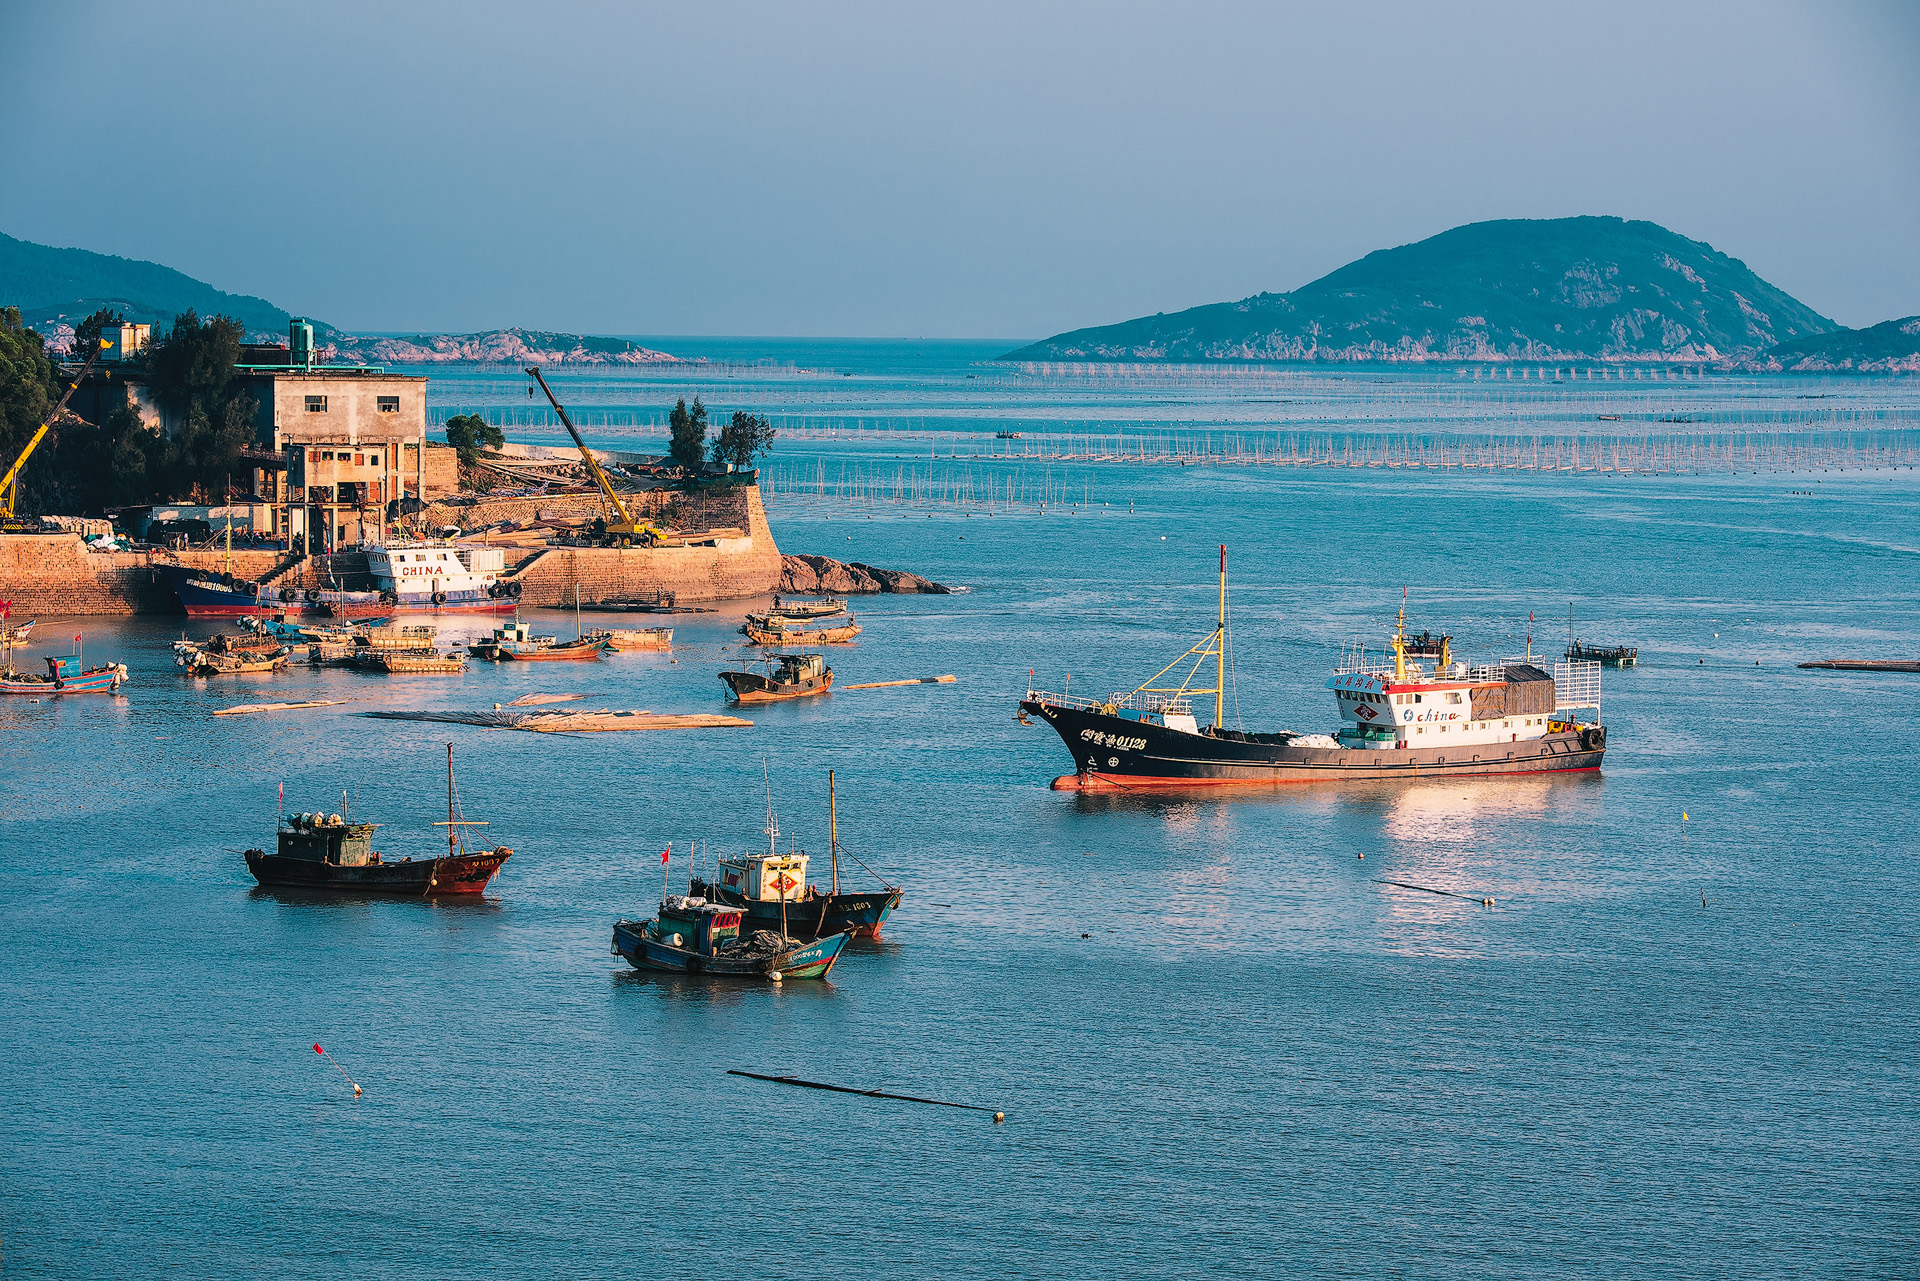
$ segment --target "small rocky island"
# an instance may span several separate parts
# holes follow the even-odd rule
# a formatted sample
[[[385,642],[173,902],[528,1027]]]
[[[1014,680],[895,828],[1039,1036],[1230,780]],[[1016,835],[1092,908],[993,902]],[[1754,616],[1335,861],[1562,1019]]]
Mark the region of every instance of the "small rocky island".
[[[881,568],[861,563],[844,563],[825,556],[784,554],[779,591],[784,594],[812,595],[889,594],[948,594],[952,589],[911,573]]]

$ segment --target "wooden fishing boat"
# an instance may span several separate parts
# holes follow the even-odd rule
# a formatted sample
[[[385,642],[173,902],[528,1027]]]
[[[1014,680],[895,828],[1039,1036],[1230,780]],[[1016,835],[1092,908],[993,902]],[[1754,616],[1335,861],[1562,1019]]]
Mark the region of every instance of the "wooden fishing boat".
[[[742,911],[695,897],[673,895],[662,900],[657,917],[643,921],[621,920],[614,925],[611,949],[636,968],[727,977],[764,978],[776,981],[826,978],[851,935],[842,933],[808,942],[762,930],[741,938]]]
[[[716,881],[690,878],[690,894],[742,911],[746,929],[777,930],[798,939],[816,939],[844,933],[857,937],[878,938],[885,922],[900,902],[904,891],[875,876],[882,886],[878,891],[842,891],[838,863],[841,848],[837,839],[837,807],[833,770],[829,772],[830,888],[825,892],[806,882],[808,857],[802,850],[779,855],[771,840],[768,853],[719,858]]]
[[[457,674],[465,671],[465,660],[456,652],[441,654],[435,651],[364,651],[353,665],[365,670],[389,674]]]
[[[292,651],[283,646],[270,650],[251,647],[214,650],[206,645],[184,640],[175,642],[176,663],[186,675],[200,677],[220,675],[265,673],[284,668]]]
[[[606,646],[604,640],[583,636],[574,640],[527,648],[523,650],[503,646],[497,657],[504,661],[590,661],[598,659]]]
[[[862,629],[850,614],[844,623],[831,627],[810,629],[803,626],[789,626],[782,624],[761,625],[750,620],[741,630],[754,645],[814,644],[833,644],[849,642],[859,635]]]
[[[603,641],[606,649],[617,652],[640,650],[662,650],[671,648],[673,628],[648,628],[644,629],[593,629],[584,634],[589,639],[598,638]]]
[[[735,701],[742,704],[754,704],[830,693],[833,677],[832,670],[825,666],[823,655],[803,653],[767,654],[760,671],[747,667],[722,671],[718,677],[727,684]]]
[[[419,897],[481,894],[513,851],[509,848],[467,849],[463,830],[487,824],[463,820],[459,813],[452,768],[452,747],[448,745],[448,821],[434,824],[448,828],[448,853],[428,858],[389,860],[372,849],[372,835],[379,825],[351,822],[338,814],[302,813],[281,822],[275,854],[254,848],[243,852],[248,869],[262,887],[407,895]]]
[[[15,645],[27,643],[38,619],[30,619],[23,623],[9,626],[0,624],[0,644]],[[5,620],[5,612],[0,609],[0,620]]]
[[[10,666],[0,669],[0,694],[42,695],[99,692],[112,693],[128,679],[128,668],[123,664],[111,663],[85,667],[80,656],[45,657],[47,671],[45,675],[13,671]]]
[[[780,596],[774,595],[772,606],[767,615],[802,621],[831,616],[846,612],[847,601],[829,597],[819,600],[788,600],[784,602]]]

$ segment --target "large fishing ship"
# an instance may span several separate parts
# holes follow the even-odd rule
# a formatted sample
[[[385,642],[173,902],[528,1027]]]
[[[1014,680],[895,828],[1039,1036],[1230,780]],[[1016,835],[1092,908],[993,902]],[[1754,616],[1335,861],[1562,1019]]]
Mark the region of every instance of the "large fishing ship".
[[[1058,733],[1074,758],[1077,772],[1054,779],[1056,790],[1121,791],[1144,788],[1271,784],[1360,779],[1380,780],[1598,770],[1607,741],[1600,715],[1600,665],[1592,662],[1555,662],[1550,673],[1527,656],[1477,668],[1453,659],[1447,638],[1431,665],[1410,658],[1403,608],[1388,641],[1390,657],[1372,661],[1356,649],[1326,681],[1341,721],[1334,734],[1252,733],[1224,727],[1227,639],[1227,552],[1221,547],[1218,624],[1212,633],[1133,691],[1089,699],[1029,689],[1020,706],[1020,720],[1038,715]],[[1211,695],[1213,722],[1203,728],[1194,713],[1194,700]],[[1192,665],[1179,685],[1156,684],[1190,660]],[[1211,688],[1194,688],[1208,666],[1215,680]]]
[[[499,549],[440,541],[398,542],[367,548],[368,567],[378,591],[400,611],[515,612],[522,587],[518,582],[501,582],[498,576],[504,569],[504,553]]]

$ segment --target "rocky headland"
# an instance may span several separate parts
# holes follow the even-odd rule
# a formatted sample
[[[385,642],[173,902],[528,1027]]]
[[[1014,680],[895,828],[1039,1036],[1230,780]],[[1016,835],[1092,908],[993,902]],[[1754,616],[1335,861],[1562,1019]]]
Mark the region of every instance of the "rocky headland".
[[[327,362],[390,365],[422,365],[462,363],[636,365],[683,363],[681,358],[621,339],[512,329],[467,334],[421,334],[404,337],[355,335],[333,330],[318,349]]]
[[[783,554],[779,591],[784,594],[811,595],[892,594],[948,594],[952,589],[914,574],[860,563],[844,563],[824,556]]]

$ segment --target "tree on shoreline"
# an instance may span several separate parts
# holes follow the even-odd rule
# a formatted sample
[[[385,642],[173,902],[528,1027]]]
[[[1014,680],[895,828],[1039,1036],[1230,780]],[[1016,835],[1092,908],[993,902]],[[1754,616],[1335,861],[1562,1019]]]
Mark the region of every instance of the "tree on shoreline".
[[[678,400],[669,417],[671,437],[670,454],[672,460],[690,472],[697,472],[705,461],[708,412],[697,395],[690,409],[684,398]]]
[[[750,467],[756,458],[770,451],[777,432],[766,416],[734,411],[730,419],[722,428],[712,447],[711,460],[717,464],[729,462],[740,468]]]

